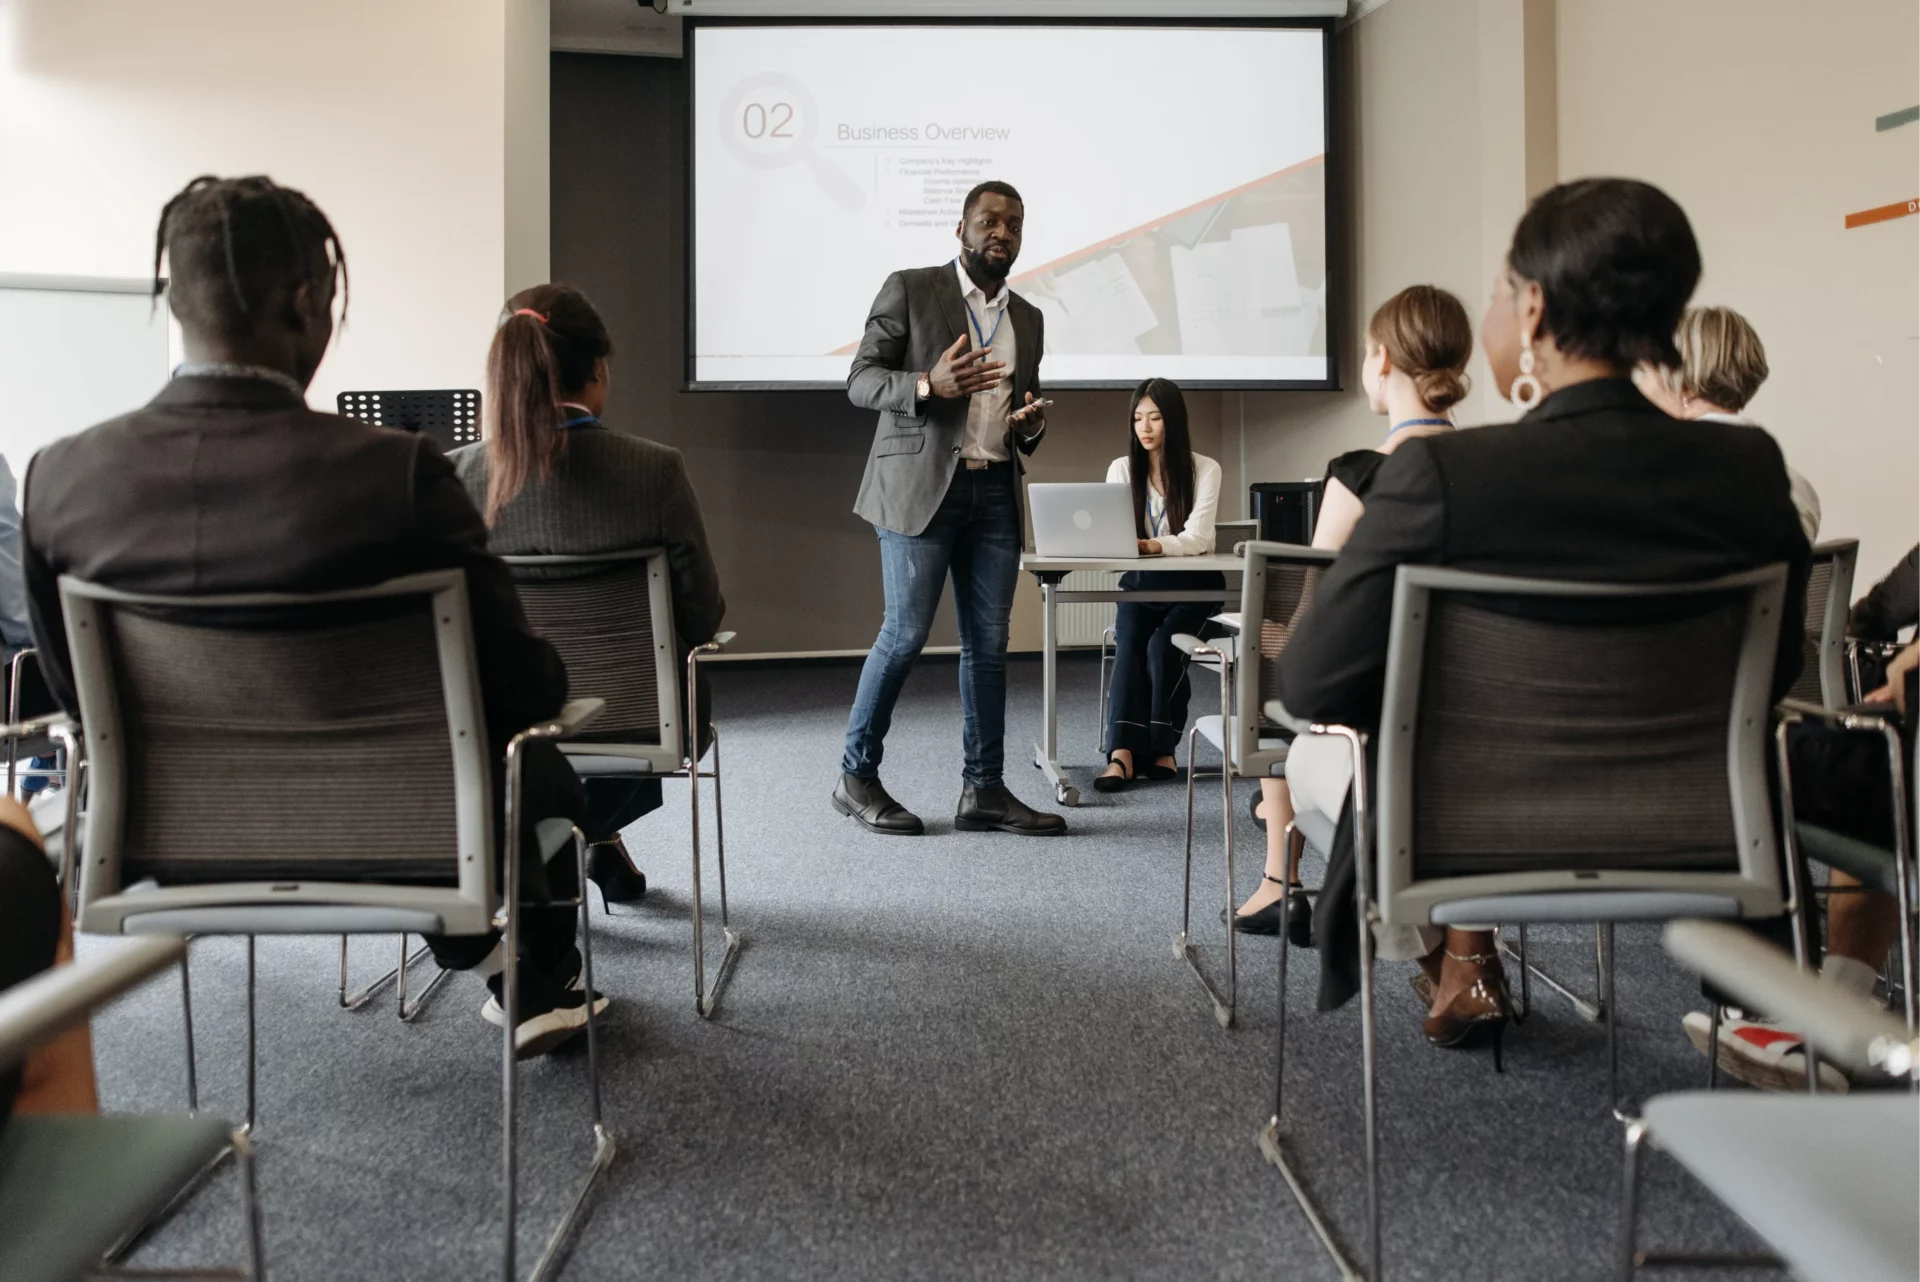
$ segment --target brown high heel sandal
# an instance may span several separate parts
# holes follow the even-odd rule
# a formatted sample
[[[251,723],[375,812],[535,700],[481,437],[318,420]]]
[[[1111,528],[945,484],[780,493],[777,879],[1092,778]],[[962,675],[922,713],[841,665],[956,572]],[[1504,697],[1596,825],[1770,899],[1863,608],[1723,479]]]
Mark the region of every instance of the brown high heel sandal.
[[[1470,1048],[1484,1040],[1491,1041],[1495,1071],[1504,1072],[1502,1042],[1506,1028],[1512,1019],[1512,1002],[1497,952],[1461,955],[1448,950],[1445,955],[1455,961],[1482,966],[1492,963],[1474,982],[1455,996],[1444,1013],[1427,1016],[1423,1022],[1423,1033],[1433,1045],[1445,1048]]]

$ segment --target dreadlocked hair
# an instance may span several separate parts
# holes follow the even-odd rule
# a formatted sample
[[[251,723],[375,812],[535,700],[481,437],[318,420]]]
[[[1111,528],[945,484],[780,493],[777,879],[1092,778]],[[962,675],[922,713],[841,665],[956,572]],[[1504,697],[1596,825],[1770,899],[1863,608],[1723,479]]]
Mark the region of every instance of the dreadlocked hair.
[[[485,406],[488,482],[485,521],[490,527],[533,476],[549,480],[566,447],[566,432],[560,427],[562,401],[583,391],[594,380],[598,362],[613,352],[605,324],[585,294],[568,284],[550,283],[526,289],[508,299],[487,356]]]
[[[347,264],[341,241],[325,214],[303,192],[280,186],[263,175],[227,179],[205,174],[192,180],[163,207],[156,232],[152,294],[156,302],[164,288],[174,315],[186,326],[228,337],[244,334],[280,293],[305,284],[317,294],[337,288],[342,296],[341,319],[345,318]],[[164,285],[161,270],[163,256],[170,270]]]

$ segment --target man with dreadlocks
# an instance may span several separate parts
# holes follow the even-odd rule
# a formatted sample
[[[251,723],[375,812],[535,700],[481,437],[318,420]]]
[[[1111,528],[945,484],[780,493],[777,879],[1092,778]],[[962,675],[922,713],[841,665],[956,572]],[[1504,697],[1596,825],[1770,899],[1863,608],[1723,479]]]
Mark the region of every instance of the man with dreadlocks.
[[[35,634],[48,685],[65,709],[78,710],[56,580],[63,573],[128,591],[180,594],[323,591],[368,585],[404,574],[448,568],[464,569],[496,772],[512,733],[557,713],[566,697],[567,675],[555,650],[530,631],[505,565],[486,551],[487,530],[449,463],[430,439],[308,409],[304,395],[331,340],[336,286],[345,316],[346,260],[330,221],[305,195],[261,177],[200,177],[166,203],[156,235],[154,293],[160,295],[162,259],[171,267],[165,293],[182,330],[187,360],[149,405],[47,447],[31,463],[25,485],[23,559]],[[585,1027],[585,997],[572,987],[580,966],[571,911],[555,906],[525,912],[516,1044],[523,1055],[542,1053]],[[552,744],[534,743],[524,762],[529,816],[580,818],[579,780]],[[501,956],[495,940],[484,937],[429,938],[443,967],[490,971],[487,1013],[498,1023]],[[573,897],[576,872],[570,856],[545,868],[537,857],[524,860],[523,899]]]

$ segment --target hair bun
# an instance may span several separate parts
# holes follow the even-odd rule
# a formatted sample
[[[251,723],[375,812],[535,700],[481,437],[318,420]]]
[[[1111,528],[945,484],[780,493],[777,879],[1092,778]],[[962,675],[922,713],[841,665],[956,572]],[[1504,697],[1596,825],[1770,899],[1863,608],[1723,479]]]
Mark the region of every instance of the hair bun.
[[[1470,388],[1470,381],[1465,374],[1452,370],[1422,370],[1413,376],[1415,390],[1423,402],[1436,411],[1444,411],[1464,400]]]

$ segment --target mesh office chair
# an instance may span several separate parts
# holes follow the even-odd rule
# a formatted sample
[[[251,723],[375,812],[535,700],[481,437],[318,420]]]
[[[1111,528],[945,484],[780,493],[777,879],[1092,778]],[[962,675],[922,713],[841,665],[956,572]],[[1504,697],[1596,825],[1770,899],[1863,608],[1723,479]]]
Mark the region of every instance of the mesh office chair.
[[[1174,638],[1175,644],[1198,662],[1212,661],[1221,677],[1221,712],[1198,718],[1187,734],[1187,804],[1182,924],[1173,941],[1175,955],[1186,962],[1206,992],[1221,1027],[1233,1026],[1237,997],[1237,934],[1230,925],[1235,905],[1235,854],[1232,786],[1235,778],[1283,777],[1291,735],[1260,709],[1277,695],[1278,660],[1299,616],[1311,605],[1318,576],[1335,559],[1335,551],[1255,541],[1246,544],[1241,587],[1242,637],[1206,642],[1185,633]],[[1221,794],[1226,885],[1228,979],[1224,994],[1206,973],[1190,939],[1191,923],[1194,799],[1197,774],[1195,747],[1201,737],[1222,753]],[[1248,680],[1237,657],[1250,646],[1255,678]]]
[[[89,752],[87,823],[79,859],[79,930],[106,934],[243,935],[247,937],[247,1127],[256,1118],[254,936],[262,934],[483,934],[500,925],[505,933],[503,1076],[504,1260],[510,1278],[515,1258],[518,896],[497,891],[488,742],[464,574],[450,569],[338,592],[190,597],[127,593],[63,576],[59,584]],[[589,1002],[587,1032],[595,1163],[534,1276],[549,1272],[616,1145],[600,1119],[596,1025]],[[520,754],[527,741],[576,734],[599,710],[593,700],[578,700],[553,721],[523,730],[509,745],[504,832],[520,832]],[[541,855],[552,856],[572,840],[583,879],[586,845],[569,820],[540,823]],[[189,976],[181,954],[190,1108],[198,1105]],[[507,842],[505,887],[519,886],[520,841]],[[582,931],[584,982],[592,988],[591,937]]]
[[[701,1017],[712,1018],[745,941],[728,920],[719,735],[710,721],[700,737],[690,730],[701,722],[695,696],[699,661],[732,640],[729,631],[689,650],[682,679],[666,550],[650,549],[590,555],[506,556],[532,627],[556,646],[566,663],[572,691],[605,699],[607,710],[587,740],[562,746],[581,777],[687,778],[689,782],[695,1005]],[[720,918],[726,947],[710,990],[705,981],[703,866],[699,779],[712,778]],[[710,743],[714,769],[702,772],[698,766]]]
[[[167,1205],[190,1190],[210,1165],[232,1153],[238,1165],[247,1251],[246,1269],[210,1274],[182,1271],[173,1276],[263,1278],[260,1228],[250,1140],[224,1120],[209,1116],[142,1116],[126,1115],[26,1115],[9,1119],[0,1133],[0,1276],[11,1282],[73,1282],[107,1273],[118,1248]],[[185,956],[185,941],[173,936],[149,936],[50,970],[0,993],[0,1072],[16,1066],[37,1047]]]
[[[1654,1097],[1627,1129],[1617,1278],[1629,1282],[1643,1267],[1771,1263],[1808,1282],[1910,1282],[1920,1264],[1920,1106],[1911,1092],[1875,1091],[1816,1097],[1747,1092],[1685,1092]],[[1920,1043],[1909,1028],[1866,1001],[1800,972],[1786,956],[1747,933],[1716,922],[1679,921],[1665,928],[1666,949],[1719,987],[1803,1031],[1809,1046],[1861,1073],[1919,1088]],[[1771,1260],[1641,1251],[1636,1244],[1641,1156],[1648,1143],[1675,1159],[1779,1253]]]
[[[1403,564],[1397,572],[1380,727],[1377,807],[1370,801],[1366,733],[1335,725],[1313,728],[1348,740],[1353,764],[1352,804],[1360,939],[1370,941],[1373,925],[1441,926],[1478,922],[1603,922],[1602,993],[1606,1008],[1610,1102],[1619,1108],[1611,923],[1692,917],[1757,918],[1779,915],[1784,897],[1764,759],[1786,567],[1778,565],[1694,585],[1609,585],[1526,580]],[[1361,950],[1361,1013],[1369,1256],[1374,1282],[1382,1277],[1372,949]],[[1336,1260],[1353,1274],[1285,1155],[1282,1140],[1286,997],[1283,948],[1274,1113],[1258,1138]]]
[[[1837,540],[1814,546],[1805,601],[1803,659],[1800,674],[1787,697],[1809,703],[1838,708],[1847,702],[1850,685],[1857,690],[1857,659],[1845,636],[1858,546],[1856,540]],[[1521,925],[1517,948],[1500,941],[1499,950],[1519,965],[1522,988],[1521,1010],[1531,1010],[1531,980],[1537,978],[1568,1001],[1577,1013],[1592,1023],[1605,1020],[1605,997],[1599,993],[1605,950],[1600,928],[1596,926],[1594,943],[1595,995],[1591,1001],[1556,976],[1529,960],[1525,927]],[[1717,1071],[1717,1060],[1710,1056],[1710,1082]],[[1713,1009],[1716,1037],[1721,1010]]]

